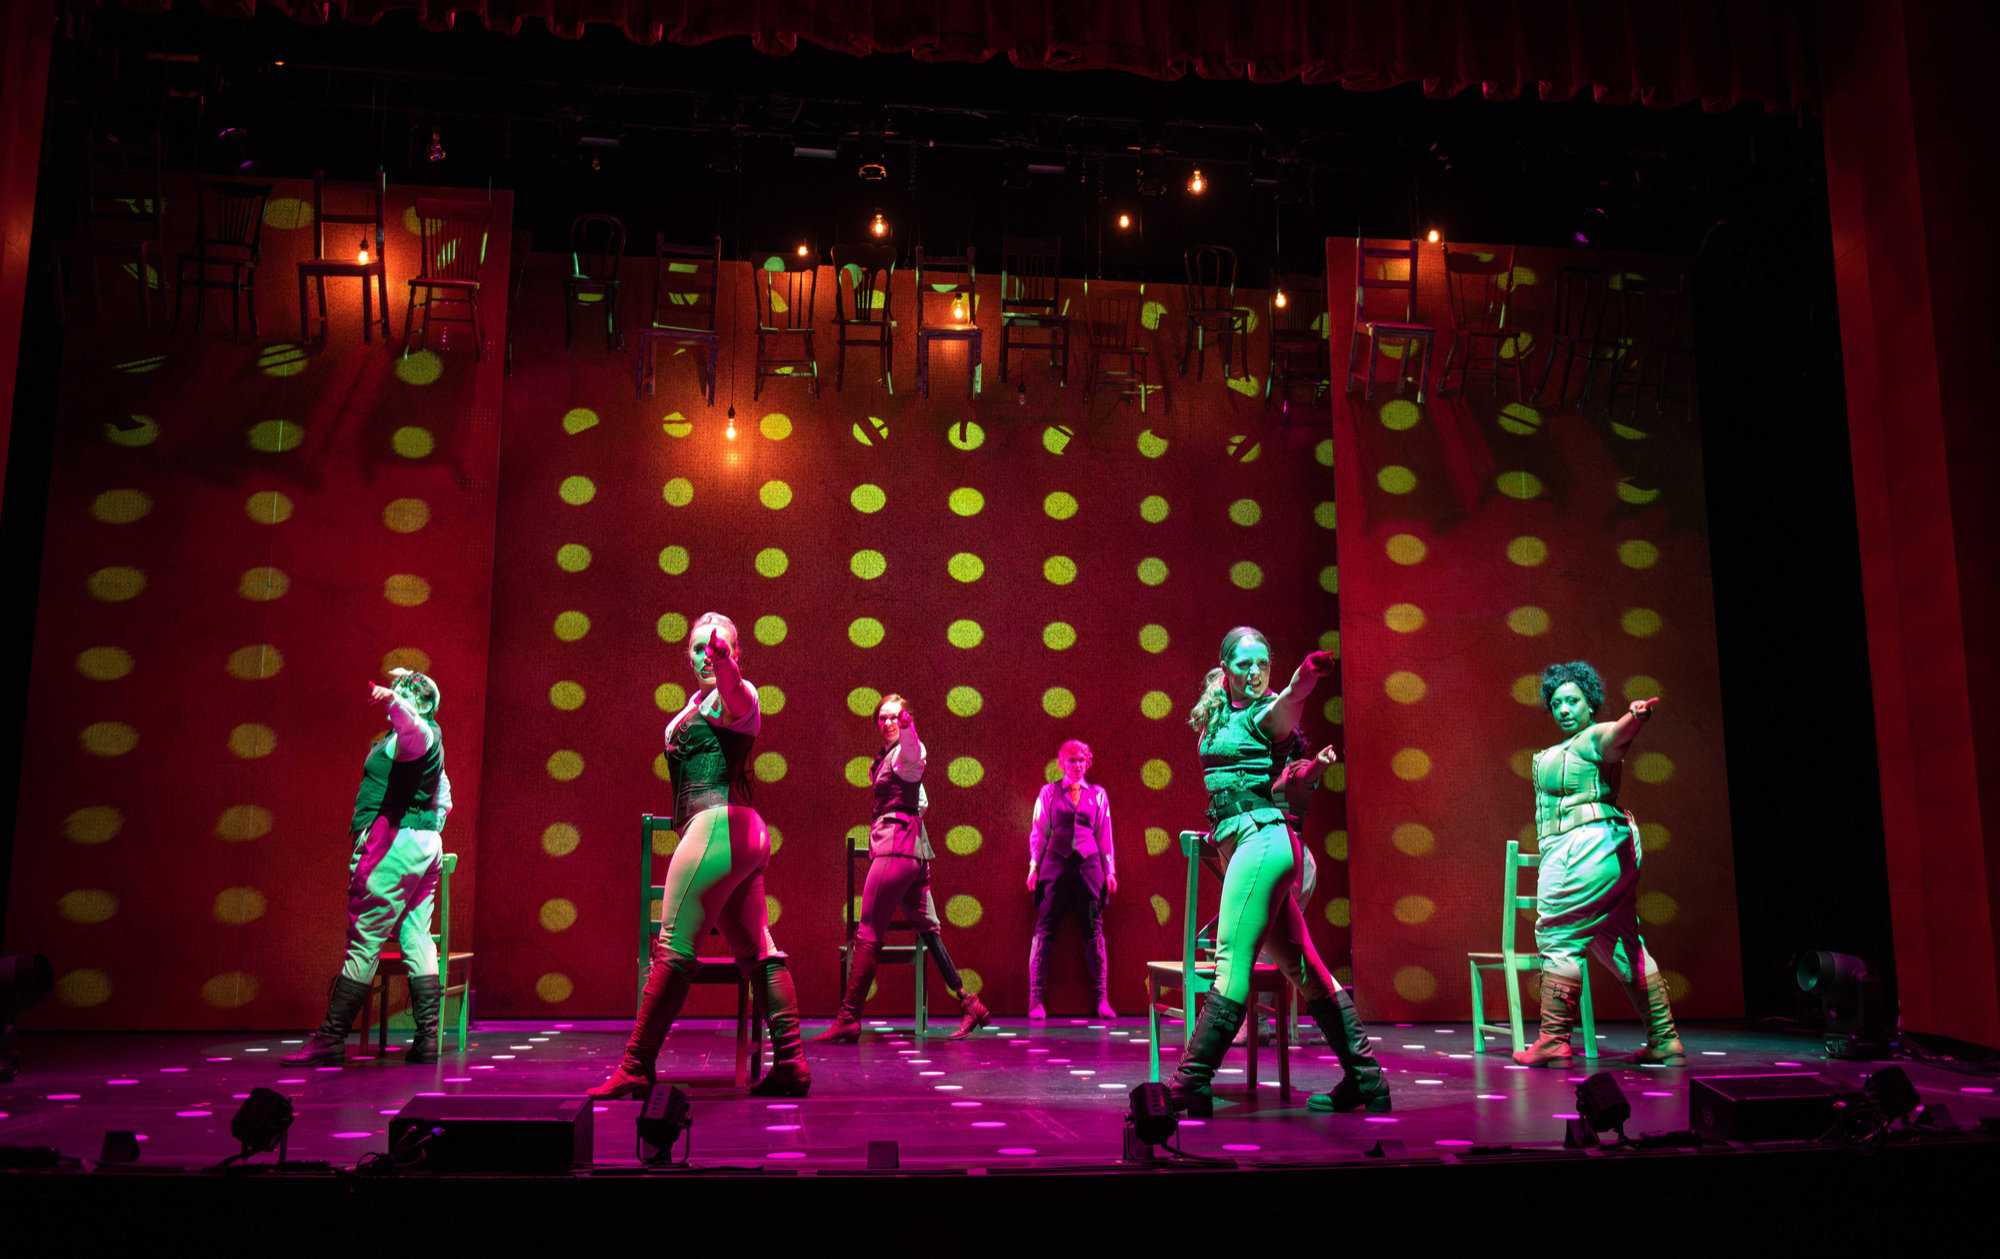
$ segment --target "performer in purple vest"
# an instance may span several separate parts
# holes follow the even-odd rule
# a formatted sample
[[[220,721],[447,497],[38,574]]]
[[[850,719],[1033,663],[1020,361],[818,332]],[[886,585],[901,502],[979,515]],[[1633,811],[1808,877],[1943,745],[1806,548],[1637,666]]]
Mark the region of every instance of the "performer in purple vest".
[[[918,939],[937,965],[940,975],[959,1003],[963,1020],[950,1039],[963,1039],[990,1020],[989,1010],[965,986],[945,947],[932,898],[929,869],[934,856],[922,818],[928,803],[921,781],[925,767],[925,749],[917,735],[913,717],[900,695],[890,694],[881,700],[874,715],[884,743],[869,770],[873,792],[873,816],[869,833],[870,863],[864,886],[846,993],[835,1021],[813,1040],[817,1042],[854,1043],[862,1031],[860,1016],[879,963],[884,934],[900,908],[906,920],[916,927]]]
[[[1112,822],[1107,795],[1102,787],[1085,781],[1092,758],[1089,746],[1078,740],[1069,740],[1059,749],[1060,781],[1046,784],[1038,796],[1031,826],[1027,886],[1035,895],[1039,913],[1031,946],[1029,1017],[1037,1021],[1046,1018],[1044,952],[1064,917],[1074,913],[1083,929],[1098,1018],[1117,1018],[1108,1000],[1106,951],[1101,918],[1102,908],[1117,888]]]

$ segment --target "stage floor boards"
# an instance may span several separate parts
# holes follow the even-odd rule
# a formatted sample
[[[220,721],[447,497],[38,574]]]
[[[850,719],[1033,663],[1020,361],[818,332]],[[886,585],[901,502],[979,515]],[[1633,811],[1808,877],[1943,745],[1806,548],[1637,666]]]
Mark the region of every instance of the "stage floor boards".
[[[1041,1025],[1006,1019],[961,1043],[944,1040],[947,1022],[919,1041],[904,1022],[875,1027],[859,1046],[807,1046],[815,1081],[809,1099],[767,1101],[728,1087],[733,1068],[733,1024],[698,1019],[678,1026],[659,1060],[660,1079],[693,1087],[692,1163],[816,1172],[862,1169],[869,1140],[896,1140],[903,1170],[1098,1167],[1119,1159],[1127,1089],[1147,1078],[1146,1023],[1132,1017],[1110,1023],[1061,1019]],[[202,1033],[43,1034],[21,1037],[22,1075],[0,1089],[0,1146],[55,1146],[68,1156],[94,1159],[107,1129],[141,1133],[143,1165],[200,1168],[236,1152],[228,1121],[252,1086],[270,1086],[289,1095],[297,1108],[289,1157],[351,1166],[364,1154],[385,1149],[388,1120],[414,1093],[575,1095],[604,1078],[623,1047],[625,1024],[491,1022],[476,1031],[468,1050],[427,1068],[351,1054],[344,1068],[295,1069],[276,1063],[300,1038]],[[1475,1146],[1558,1150],[1584,1066],[1565,1072],[1520,1070],[1498,1051],[1474,1058],[1466,1024],[1375,1027],[1379,1054],[1395,1089],[1390,1115],[1322,1115],[1307,1110],[1306,1095],[1332,1085],[1338,1069],[1324,1044],[1293,1048],[1293,1096],[1280,1098],[1274,1049],[1261,1052],[1258,1088],[1248,1087],[1244,1049],[1234,1050],[1220,1075],[1216,1118],[1182,1127],[1183,1150],[1248,1166],[1355,1160],[1383,1137],[1401,1141],[1406,1157],[1458,1161]],[[1635,1069],[1623,1053],[1639,1040],[1636,1026],[1612,1024],[1598,1066],[1613,1071],[1634,1108],[1629,1134],[1687,1128],[1689,1080],[1696,1075],[1818,1070],[1857,1083],[1869,1066],[1820,1058],[1817,1037],[1727,1025],[1687,1027],[1688,1069]],[[1906,1062],[1927,1106],[1943,1102],[1965,1127],[2000,1110],[1991,1079]],[[595,1158],[600,1167],[635,1166],[634,1101],[596,1107]],[[1180,1025],[1169,1024],[1167,1070]]]

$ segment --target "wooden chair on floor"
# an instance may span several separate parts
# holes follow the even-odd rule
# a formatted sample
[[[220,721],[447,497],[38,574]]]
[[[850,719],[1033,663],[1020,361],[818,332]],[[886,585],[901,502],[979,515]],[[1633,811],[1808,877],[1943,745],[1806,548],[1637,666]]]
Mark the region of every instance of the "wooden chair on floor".
[[[486,342],[480,308],[484,265],[494,206],[489,202],[419,198],[415,204],[422,244],[418,275],[411,279],[402,340],[407,354],[407,334],[415,318],[419,289],[423,291],[419,351],[426,347],[434,306],[466,308],[465,316],[439,314],[440,322],[465,322],[472,326],[476,361],[483,361]]]
[[[1117,386],[1119,398],[1136,397],[1144,415],[1150,374],[1150,347],[1142,341],[1141,313],[1144,299],[1134,292],[1086,297],[1089,312],[1085,321],[1087,359],[1082,398],[1086,405],[1101,381]]]
[[[1512,245],[1487,253],[1447,244],[1444,251],[1453,338],[1440,373],[1439,394],[1448,392],[1455,362],[1459,369],[1459,391],[1462,397],[1473,374],[1482,373],[1490,377],[1493,395],[1497,397],[1502,370],[1511,370],[1518,401],[1527,401],[1523,362],[1528,352],[1525,330],[1517,320],[1509,327],[1508,310],[1516,252]]]
[[[753,400],[760,396],[763,380],[770,375],[804,376],[815,399],[819,396],[819,378],[815,347],[815,314],[819,253],[801,244],[796,250],[765,256],[752,275],[757,299],[758,321]]]
[[[1326,286],[1322,276],[1312,273],[1272,274],[1267,321],[1270,338],[1270,354],[1265,403],[1278,405],[1289,415],[1289,391],[1299,385],[1311,385],[1315,402],[1322,390],[1331,390],[1330,351],[1327,337]]]
[[[204,317],[206,292],[212,288],[228,290],[232,296],[232,339],[239,337],[242,309],[247,302],[252,340],[258,338],[255,279],[260,259],[260,245],[265,207],[274,185],[205,178],[195,179],[197,194],[197,235],[194,249],[177,253],[173,331],[177,332],[182,298],[190,287],[197,293],[196,330],[200,329]],[[227,278],[210,278],[211,270],[226,270]]]
[[[844,913],[845,931],[843,943],[839,947],[840,960],[838,993],[844,995],[847,989],[857,937],[861,884],[856,877],[857,863],[865,870],[869,857],[866,831],[857,837],[851,833],[847,838],[846,893]],[[910,945],[891,945],[884,942],[877,957],[882,964],[909,964],[913,966],[914,1008],[913,1034],[920,1037],[927,1034],[928,1023],[926,991],[926,953],[921,942],[915,938],[915,925],[899,914],[889,925],[889,931],[908,931],[913,934]]]
[[[763,1011],[752,1008],[752,985],[731,957],[698,957],[694,984],[734,984],[737,989],[734,1086],[742,1089],[754,1083],[762,1076]],[[637,994],[642,1000],[646,978],[651,966],[653,946],[660,930],[664,887],[655,881],[655,855],[671,860],[671,846],[656,854],[656,835],[671,835],[678,842],[671,817],[642,814],[642,837],[640,859],[641,905],[641,935],[639,939]],[[665,859],[657,864],[663,879],[666,864]]]
[[[1217,245],[1194,245],[1184,252],[1183,314],[1185,322],[1184,344],[1178,371],[1184,378],[1191,353],[1196,357],[1197,380],[1204,378],[1206,346],[1211,335],[1220,341],[1225,381],[1231,377],[1234,345],[1239,337],[1247,338],[1252,311],[1236,304],[1237,257],[1233,249]]]
[[[152,326],[153,290],[161,287],[163,314],[165,270],[161,239],[162,209],[160,140],[157,133],[138,143],[121,143],[91,137],[86,146],[84,190],[74,237],[50,241],[50,264],[54,287],[57,324],[67,322],[68,304],[64,261],[80,261],[88,269],[91,318],[102,319],[103,301],[97,263],[103,258],[128,268],[136,281],[144,325]]]
[[[1514,1053],[1527,1047],[1520,976],[1542,971],[1544,959],[1536,952],[1521,953],[1514,948],[1520,911],[1537,912],[1538,904],[1533,875],[1540,862],[1539,854],[1521,854],[1519,841],[1509,841],[1505,852],[1501,944],[1499,952],[1468,952],[1472,1000],[1473,1046],[1475,1054],[1486,1053],[1486,1036],[1509,1034]],[[1509,1024],[1500,1025],[1487,1022],[1482,974],[1495,971],[1502,975],[1508,999]],[[1580,1004],[1581,1057],[1593,1060],[1598,1056],[1588,965],[1584,966]],[[1523,871],[1529,872],[1528,890],[1521,892],[1520,876]]]
[[[1147,991],[1150,1081],[1160,1081],[1161,1016],[1182,1019],[1181,1048],[1184,1053],[1190,1043],[1198,1012],[1197,1001],[1212,990],[1215,976],[1212,939],[1205,939],[1199,929],[1197,901],[1204,850],[1210,840],[1209,832],[1183,831],[1178,840],[1188,863],[1182,916],[1183,944],[1181,959],[1147,962]],[[1289,1056],[1293,993],[1276,966],[1259,960],[1253,964],[1250,1005],[1267,1007],[1276,1017],[1280,1100],[1289,1102],[1291,1094]],[[1258,1086],[1258,1034],[1254,1029],[1247,1041],[1247,1082],[1253,1095]],[[1179,1005],[1168,1004],[1168,993],[1178,993]]]
[[[314,340],[308,292],[316,287],[319,337],[328,337],[326,285],[327,279],[360,278],[361,286],[364,343],[372,344],[375,300],[379,297],[381,329],[387,344],[390,336],[390,305],[386,286],[385,229],[386,176],[379,168],[375,179],[367,181],[328,181],[321,170],[315,172],[313,203],[314,258],[297,262],[302,343]],[[327,193],[366,207],[358,210],[328,209]]]
[[[622,347],[622,331],[617,322],[617,307],[620,284],[618,274],[625,250],[626,228],[621,219],[608,214],[588,213],[574,219],[570,228],[571,269],[564,278],[565,300],[565,348],[572,344],[579,307],[596,304],[603,310],[606,326],[607,351]]]
[[[695,357],[708,406],[714,405],[720,334],[717,297],[721,260],[721,237],[717,235],[708,247],[670,244],[661,232],[656,235],[652,305],[648,324],[639,331],[637,380],[634,399],[653,391],[657,372],[657,354],[661,348],[690,350]]]
[[[1003,236],[1001,281],[1002,357],[1000,376],[1003,383],[1008,381],[1010,352],[1017,349],[1030,353],[1047,353],[1056,381],[1066,386],[1070,349],[1071,318],[1061,294],[1061,239]],[[1031,334],[1047,334],[1039,339],[1031,339]]]
[[[917,381],[920,397],[930,397],[932,345],[943,340],[961,342],[967,347],[969,393],[975,399],[980,396],[983,364],[981,330],[978,324],[976,251],[969,246],[963,255],[928,254],[920,245],[915,251],[915,279],[917,291]]]
[[[897,253],[892,245],[835,245],[830,253],[836,280],[836,317],[834,323],[837,345],[836,390],[843,388],[845,354],[849,346],[876,349],[882,379],[889,393],[893,394],[892,372],[894,323],[891,302],[891,288]]]
[[[1367,370],[1364,398],[1372,401],[1378,352],[1397,364],[1397,395],[1401,396],[1408,378],[1410,358],[1419,358],[1416,402],[1424,403],[1436,327],[1417,322],[1419,245],[1415,240],[1373,243],[1367,238],[1357,238],[1354,314],[1344,389],[1352,392],[1355,358],[1365,343]]]
[[[456,1051],[466,1051],[472,988],[471,977],[474,954],[470,951],[451,951],[451,883],[460,857],[454,853],[445,853],[433,913],[433,930],[444,1002],[435,1052],[442,1054],[446,1028],[452,1021],[448,1014],[452,997],[459,998],[456,1025]],[[408,976],[408,967],[399,945],[393,945],[383,952],[373,984],[379,1005],[375,1019],[378,1055],[388,1055],[390,976]],[[364,1002],[358,1018],[358,1044],[365,1047],[368,1037],[369,1007],[376,1002]]]

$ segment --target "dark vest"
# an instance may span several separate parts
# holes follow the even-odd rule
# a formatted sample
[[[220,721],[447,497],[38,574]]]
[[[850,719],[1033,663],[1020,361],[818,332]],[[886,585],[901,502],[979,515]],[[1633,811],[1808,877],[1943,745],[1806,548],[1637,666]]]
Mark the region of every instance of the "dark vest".
[[[1100,852],[1097,836],[1103,825],[1099,803],[1102,795],[1095,784],[1085,784],[1077,802],[1073,805],[1063,784],[1059,781],[1044,786],[1043,812],[1048,824],[1048,838],[1046,852],[1048,856],[1095,858]]]
[[[674,828],[681,831],[696,814],[707,808],[734,803],[748,805],[751,798],[751,785],[743,769],[756,736],[711,725],[698,710],[681,723],[666,751],[667,763],[675,793]]]
[[[432,734],[431,744],[425,755],[410,761],[394,760],[396,737],[394,733],[372,745],[364,762],[350,829],[352,835],[370,830],[377,816],[386,817],[395,828],[435,832],[442,825],[437,806],[444,761],[440,726],[426,719]]]
[[[869,837],[870,856],[906,856],[928,861],[935,857],[920,817],[925,804],[921,781],[907,781],[894,772],[889,759],[898,744],[890,744],[877,753],[870,770],[873,793],[873,814]]]

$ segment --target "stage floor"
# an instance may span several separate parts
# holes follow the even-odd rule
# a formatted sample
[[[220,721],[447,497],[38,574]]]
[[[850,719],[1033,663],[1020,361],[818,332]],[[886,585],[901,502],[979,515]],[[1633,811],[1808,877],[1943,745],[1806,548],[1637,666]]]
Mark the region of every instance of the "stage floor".
[[[833,1173],[864,1168],[869,1140],[896,1140],[903,1170],[1016,1170],[1102,1167],[1119,1159],[1127,1090],[1147,1077],[1146,1023],[1130,1018],[1111,1022],[1059,1019],[1041,1025],[1005,1019],[964,1042],[910,1035],[908,1022],[877,1025],[859,1046],[807,1046],[815,1081],[809,1099],[765,1101],[728,1086],[733,1068],[733,1025],[707,1020],[683,1022],[660,1055],[659,1078],[692,1087],[692,1164]],[[139,1132],[143,1166],[206,1167],[237,1151],[228,1122],[252,1086],[270,1086],[290,1096],[296,1107],[289,1157],[347,1166],[386,1146],[388,1121],[415,1093],[576,1095],[604,1077],[621,1050],[626,1026],[607,1023],[490,1022],[475,1032],[468,1050],[427,1068],[351,1054],[344,1068],[295,1069],[277,1063],[301,1038],[181,1033],[50,1034],[22,1036],[23,1074],[0,1092],[0,1146],[54,1146],[67,1156],[94,1160],[107,1129]],[[1474,1147],[1559,1150],[1584,1066],[1565,1072],[1518,1069],[1500,1052],[1473,1058],[1467,1025],[1377,1026],[1378,1051],[1394,1087],[1395,1109],[1387,1115],[1323,1115],[1306,1109],[1307,1092],[1329,1088],[1339,1071],[1323,1043],[1294,1048],[1292,1097],[1280,1097],[1274,1051],[1265,1047],[1257,1088],[1248,1087],[1244,1049],[1235,1049],[1222,1070],[1215,1118],[1183,1124],[1183,1150],[1252,1167],[1356,1160],[1385,1137],[1394,1156],[1450,1162],[1484,1157]],[[1636,1026],[1612,1024],[1597,1066],[1612,1071],[1634,1107],[1629,1134],[1687,1128],[1689,1081],[1693,1076],[1818,1070],[1857,1084],[1869,1065],[1822,1059],[1816,1037],[1728,1025],[1688,1026],[1689,1068],[1634,1068],[1625,1054],[1639,1039]],[[1905,1063],[1927,1105],[1946,1104],[1967,1129],[2000,1112],[1994,1079]],[[596,1106],[594,1159],[603,1168],[635,1165],[634,1101]],[[1180,1028],[1170,1023],[1165,1066],[1170,1071]]]

